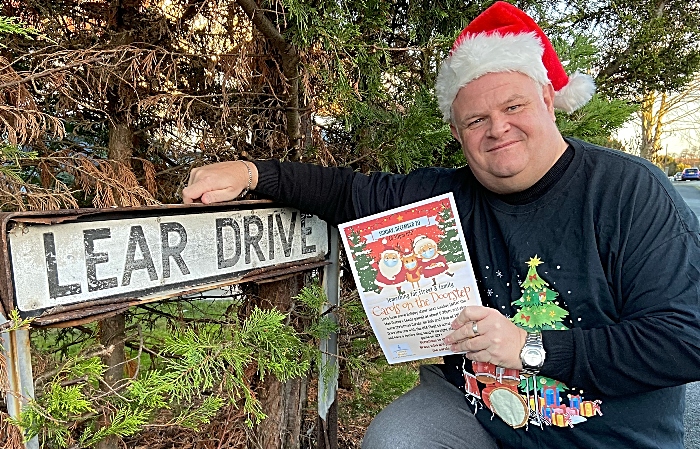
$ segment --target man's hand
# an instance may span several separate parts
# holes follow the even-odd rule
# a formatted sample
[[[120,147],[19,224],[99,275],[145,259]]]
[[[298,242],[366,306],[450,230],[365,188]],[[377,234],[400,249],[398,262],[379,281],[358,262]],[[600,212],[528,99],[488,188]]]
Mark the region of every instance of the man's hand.
[[[205,204],[235,200],[249,185],[250,179],[250,191],[257,186],[258,174],[256,166],[252,162],[236,161],[216,163],[192,169],[189,179],[188,186],[182,190],[183,203],[188,204],[198,200]]]
[[[445,343],[449,345],[454,352],[467,352],[466,357],[473,361],[488,362],[504,368],[522,369],[522,364],[520,358],[520,352],[525,343],[527,332],[518,327],[507,318],[494,309],[480,306],[466,306],[452,324],[453,332],[446,336]],[[474,327],[479,332],[474,334]]]

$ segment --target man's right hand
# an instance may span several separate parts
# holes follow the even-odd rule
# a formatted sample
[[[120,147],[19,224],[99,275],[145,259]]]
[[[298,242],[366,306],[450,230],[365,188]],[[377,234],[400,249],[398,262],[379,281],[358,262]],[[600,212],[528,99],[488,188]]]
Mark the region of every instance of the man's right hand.
[[[182,190],[183,203],[188,204],[198,201],[205,204],[235,200],[248,186],[251,191],[257,186],[258,174],[256,166],[252,162],[236,161],[228,161],[195,168],[191,170],[188,185]]]

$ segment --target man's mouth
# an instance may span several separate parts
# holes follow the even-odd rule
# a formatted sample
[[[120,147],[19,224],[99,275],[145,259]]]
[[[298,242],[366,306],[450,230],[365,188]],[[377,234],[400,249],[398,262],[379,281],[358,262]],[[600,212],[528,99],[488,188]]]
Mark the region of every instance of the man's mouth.
[[[504,142],[494,146],[488,149],[487,152],[492,152],[496,151],[501,150],[510,146],[517,143],[519,141],[515,140],[511,140],[513,141]]]

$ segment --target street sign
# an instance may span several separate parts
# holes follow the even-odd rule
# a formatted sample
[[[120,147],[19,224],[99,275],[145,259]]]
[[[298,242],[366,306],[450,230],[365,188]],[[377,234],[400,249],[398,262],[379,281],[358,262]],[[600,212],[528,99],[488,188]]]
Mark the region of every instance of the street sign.
[[[162,208],[121,209],[112,216],[106,211],[75,221],[45,224],[40,220],[13,216],[13,221],[5,228],[15,307],[24,313],[40,311],[73,304],[105,304],[105,299],[140,298],[155,294],[161,297],[173,296],[194,286],[219,285],[250,273],[311,259],[320,261],[328,252],[328,231],[326,223],[315,217],[290,208],[268,207],[257,209],[207,211],[196,208],[187,208],[181,213],[169,208],[165,214]]]

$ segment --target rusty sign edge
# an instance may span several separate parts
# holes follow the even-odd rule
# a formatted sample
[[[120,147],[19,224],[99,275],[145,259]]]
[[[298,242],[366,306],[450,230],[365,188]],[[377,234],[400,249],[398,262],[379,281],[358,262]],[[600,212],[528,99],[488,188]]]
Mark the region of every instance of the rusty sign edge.
[[[330,261],[310,259],[300,265],[281,270],[274,270],[264,273],[259,273],[252,276],[249,273],[243,277],[215,284],[197,287],[176,294],[164,296],[151,296],[139,298],[133,298],[124,297],[122,302],[104,304],[104,309],[89,303],[83,303],[86,309],[79,309],[61,310],[54,314],[40,315],[34,319],[33,325],[37,327],[55,327],[60,328],[91,323],[98,320],[121,313],[132,307],[166,300],[178,296],[203,292],[213,288],[230,286],[250,282],[267,282],[281,277],[295,274],[328,265]],[[77,314],[78,310],[85,310],[89,312],[83,316]]]

